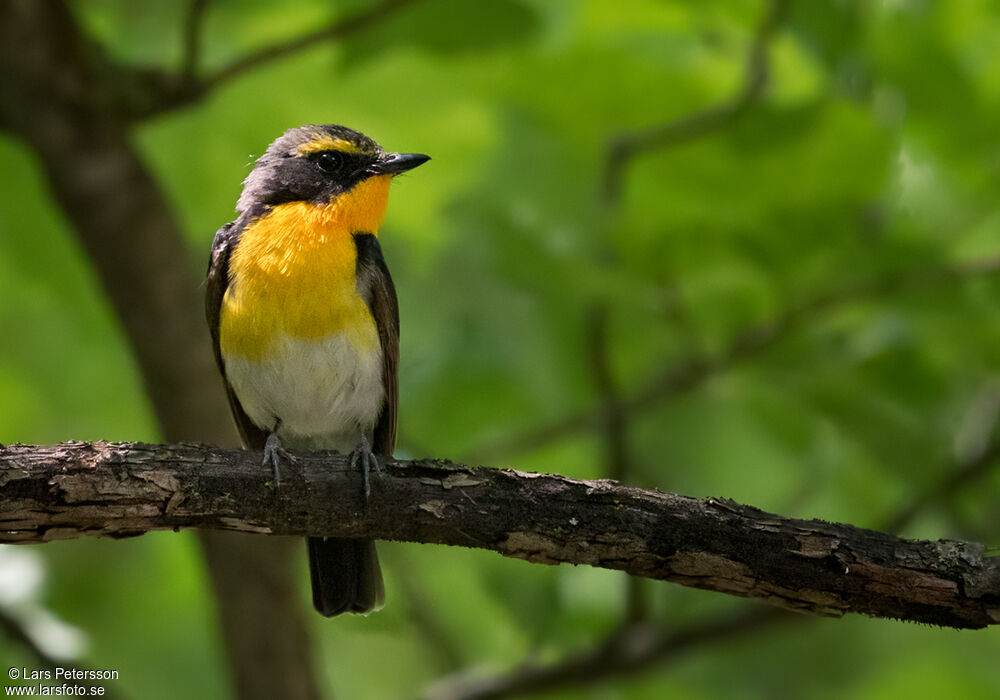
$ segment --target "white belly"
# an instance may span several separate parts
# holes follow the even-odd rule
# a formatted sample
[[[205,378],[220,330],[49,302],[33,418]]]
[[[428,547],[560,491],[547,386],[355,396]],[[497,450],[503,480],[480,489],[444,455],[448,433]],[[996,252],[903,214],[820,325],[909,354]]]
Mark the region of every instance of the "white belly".
[[[364,435],[370,435],[384,401],[381,352],[377,345],[372,352],[362,352],[342,333],[322,339],[312,340],[284,335],[274,343],[267,357],[259,360],[251,360],[238,356],[224,356],[226,375],[246,413],[255,424],[270,432],[278,425],[278,436],[287,447],[303,449],[336,449],[344,453],[352,450]]]

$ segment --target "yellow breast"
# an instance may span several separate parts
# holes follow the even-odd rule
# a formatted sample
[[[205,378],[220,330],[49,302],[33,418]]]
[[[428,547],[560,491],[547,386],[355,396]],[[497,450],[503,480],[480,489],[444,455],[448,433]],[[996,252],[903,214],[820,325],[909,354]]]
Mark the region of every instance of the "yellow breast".
[[[371,351],[378,341],[374,320],[356,287],[356,248],[352,234],[360,231],[377,233],[386,206],[390,176],[377,176],[364,181],[326,206],[295,202],[276,206],[267,215],[247,225],[230,259],[230,279],[220,312],[220,348],[223,355],[257,360],[266,356],[276,340],[284,336],[318,340],[343,333],[360,352]]]

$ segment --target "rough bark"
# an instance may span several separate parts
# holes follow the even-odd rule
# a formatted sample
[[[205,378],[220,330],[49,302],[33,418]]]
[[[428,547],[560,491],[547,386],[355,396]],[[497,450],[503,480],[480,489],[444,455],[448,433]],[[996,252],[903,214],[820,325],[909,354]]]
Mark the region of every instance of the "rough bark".
[[[302,454],[276,491],[254,454],[187,444],[67,443],[52,447],[13,445],[0,450],[0,543],[31,543],[89,535],[123,537],[158,529],[201,527],[261,534],[360,537],[477,547],[533,562],[584,564],[765,601],[779,606],[816,615],[839,616],[849,612],[963,628],[980,628],[1000,622],[1000,559],[987,557],[983,545],[957,541],[915,541],[843,524],[785,518],[724,499],[697,499],[627,487],[610,480],[587,481],[504,469],[465,466],[441,460],[393,461],[364,504],[360,476],[336,453]]]

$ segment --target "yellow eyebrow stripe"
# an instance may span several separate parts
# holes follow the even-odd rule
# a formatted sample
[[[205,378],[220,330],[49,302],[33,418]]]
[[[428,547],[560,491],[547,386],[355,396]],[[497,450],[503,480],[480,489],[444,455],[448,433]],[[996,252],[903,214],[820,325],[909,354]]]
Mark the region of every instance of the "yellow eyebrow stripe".
[[[328,136],[322,136],[314,140],[298,146],[297,152],[299,156],[303,156],[318,152],[332,150],[348,153],[361,153],[362,149],[354,143],[345,139],[335,138]]]

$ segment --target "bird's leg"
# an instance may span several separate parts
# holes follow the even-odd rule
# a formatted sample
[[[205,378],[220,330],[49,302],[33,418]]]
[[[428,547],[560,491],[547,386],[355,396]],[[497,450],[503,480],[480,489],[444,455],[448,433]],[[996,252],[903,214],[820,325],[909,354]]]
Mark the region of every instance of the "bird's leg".
[[[277,434],[278,425],[276,425],[274,430],[268,436],[265,444],[262,464],[266,466],[270,463],[274,470],[275,482],[276,486],[280,485],[280,463],[283,458],[291,462],[295,462],[296,458],[284,449]]]
[[[362,472],[364,488],[364,494],[366,502],[370,495],[370,474],[373,468],[378,475],[382,475],[382,468],[376,456],[372,451],[371,446],[366,436],[362,436],[361,440],[354,450],[350,453],[350,463],[353,469],[360,469]]]

